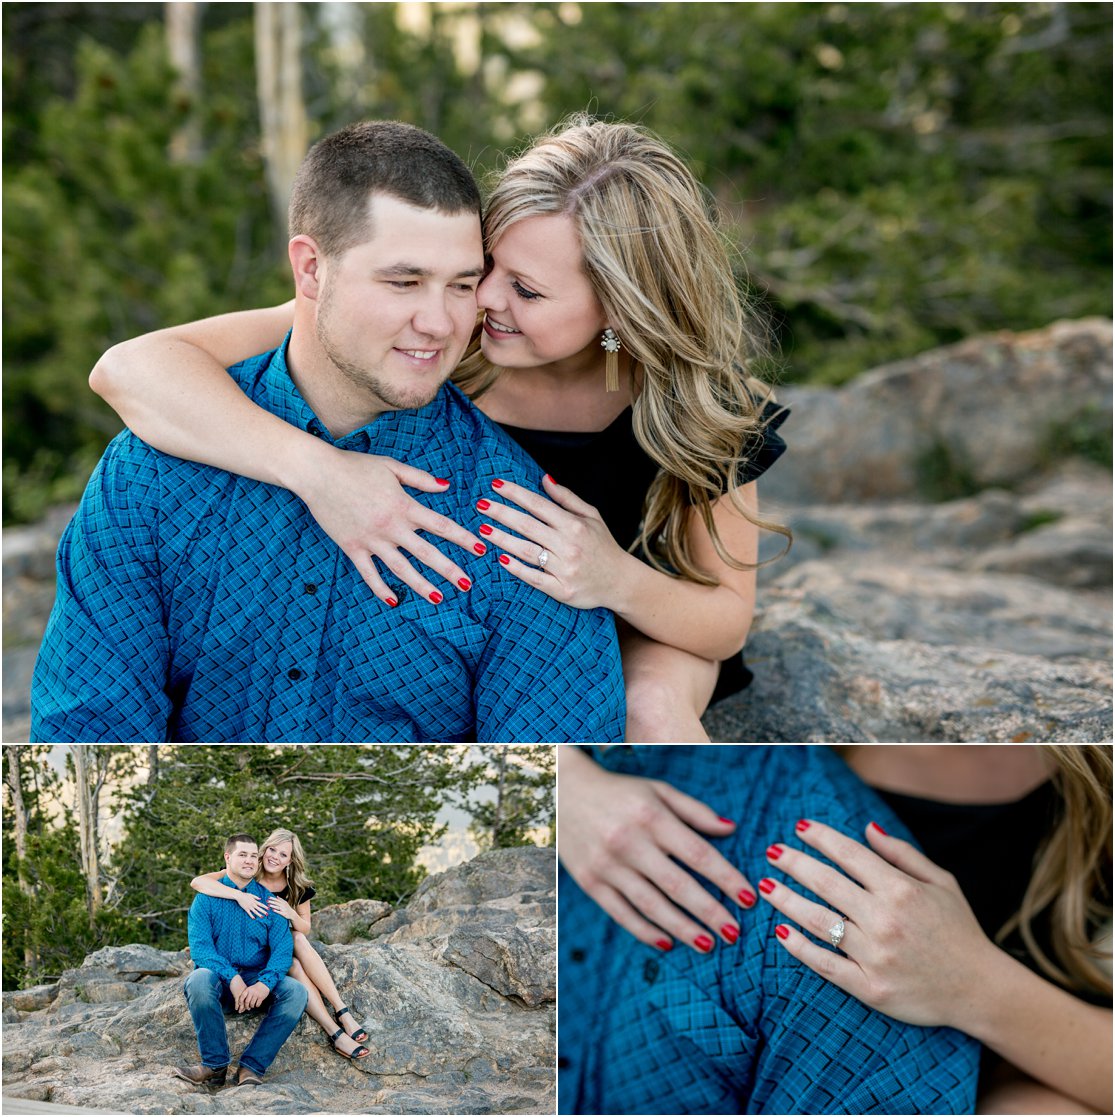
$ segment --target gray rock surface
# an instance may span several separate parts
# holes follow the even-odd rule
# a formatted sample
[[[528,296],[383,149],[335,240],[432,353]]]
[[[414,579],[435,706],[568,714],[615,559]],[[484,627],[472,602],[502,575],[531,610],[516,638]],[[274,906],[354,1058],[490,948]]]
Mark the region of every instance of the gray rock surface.
[[[874,371],[839,389],[787,389],[780,395],[793,411],[784,429],[791,449],[760,485],[765,511],[781,512],[796,534],[790,555],[760,571],[759,608],[745,655],[757,679],[746,691],[714,706],[704,720],[711,737],[720,741],[1034,741],[1097,742],[1111,740],[1112,470],[1076,453],[1111,423],[1111,323],[1090,320],[1055,324],[1046,330],[976,339]],[[948,448],[951,483],[968,486],[969,495],[930,501],[927,463],[943,444]]]
[[[5,994],[4,1096],[131,1113],[548,1113],[554,1111],[555,865],[552,850],[525,849],[488,853],[425,882],[421,933],[404,921],[402,932],[343,944],[317,944],[329,970],[369,1034],[370,1058],[353,1063],[332,1052],[321,1029],[306,1017],[283,1047],[261,1087],[202,1091],[172,1076],[173,1065],[198,1063],[197,1045],[181,988],[189,966],[184,954],[131,946],[102,950],[62,976],[53,995]],[[246,1045],[260,1017],[229,1017],[229,1038],[234,1057]],[[464,921],[465,903],[453,903],[450,918],[439,924],[436,897],[487,896],[471,905],[472,921]],[[131,992],[118,998],[121,984]]]

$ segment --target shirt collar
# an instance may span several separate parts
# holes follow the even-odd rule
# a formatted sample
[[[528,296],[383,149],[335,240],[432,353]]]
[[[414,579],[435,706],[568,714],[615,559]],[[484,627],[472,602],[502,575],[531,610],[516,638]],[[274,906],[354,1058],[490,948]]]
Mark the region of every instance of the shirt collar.
[[[448,387],[444,386],[432,402],[422,409],[385,412],[367,424],[335,440],[296,387],[287,365],[287,352],[292,331],[288,331],[283,343],[272,355],[264,375],[265,395],[264,404],[267,409],[285,421],[342,449],[366,452],[379,441],[382,433],[389,429],[394,430],[401,422],[412,435],[417,435],[437,421],[446,409]]]

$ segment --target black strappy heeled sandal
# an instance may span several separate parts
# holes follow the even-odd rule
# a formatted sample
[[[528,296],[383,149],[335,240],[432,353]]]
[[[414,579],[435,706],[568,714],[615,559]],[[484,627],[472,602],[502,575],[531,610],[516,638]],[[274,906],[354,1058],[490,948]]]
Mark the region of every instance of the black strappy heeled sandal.
[[[351,1033],[345,1032],[350,1038],[357,1042],[362,1042],[368,1038],[368,1034],[361,1026],[357,1026],[356,1030]],[[334,1010],[332,1014],[336,1023],[344,1030],[339,1018],[343,1014],[347,1013],[351,1014],[351,1010],[347,1006],[343,1006],[338,1009]]]
[[[369,1056],[371,1052],[361,1044],[350,1054],[343,1051],[336,1046],[336,1040],[343,1035],[347,1035],[343,1028],[339,1028],[329,1039],[336,1053],[350,1060],[358,1060],[363,1058]]]

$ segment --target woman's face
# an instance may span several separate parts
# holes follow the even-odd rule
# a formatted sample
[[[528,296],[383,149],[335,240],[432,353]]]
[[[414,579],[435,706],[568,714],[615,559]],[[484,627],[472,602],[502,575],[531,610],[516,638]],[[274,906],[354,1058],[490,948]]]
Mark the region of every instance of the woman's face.
[[[528,217],[512,225],[491,249],[492,268],[477,290],[477,302],[486,313],[480,344],[486,359],[503,368],[529,368],[581,358],[587,366],[603,362],[600,335],[606,324],[605,314],[583,270],[581,248],[572,218],[564,214]]]
[[[262,866],[264,871],[269,874],[285,873],[291,859],[292,851],[292,841],[286,840],[273,846],[265,847],[262,858]]]

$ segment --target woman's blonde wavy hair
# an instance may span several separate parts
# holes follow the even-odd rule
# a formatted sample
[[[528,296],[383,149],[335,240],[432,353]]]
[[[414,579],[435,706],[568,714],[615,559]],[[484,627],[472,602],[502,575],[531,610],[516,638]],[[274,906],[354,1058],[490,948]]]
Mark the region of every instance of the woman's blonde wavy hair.
[[[695,564],[687,531],[694,509],[706,526],[720,559],[735,570],[755,567],[728,554],[713,521],[712,506],[726,491],[742,516],[759,527],[791,538],[788,528],[759,519],[745,507],[735,479],[764,424],[762,413],[772,390],[748,373],[749,361],[759,354],[758,333],[740,295],[710,199],[684,163],[659,139],[636,125],[599,121],[580,114],[565,121],[508,164],[496,182],[486,205],[485,244],[488,252],[513,224],[531,216],[566,214],[573,218],[580,238],[586,274],[611,326],[638,365],[632,427],[641,447],[662,468],[647,495],[641,533],[630,549],[641,549],[656,568],[709,586],[717,580]],[[501,374],[474,344],[453,377],[460,388],[475,399]]]
[[[267,850],[289,840],[292,846],[291,857],[286,868],[286,876],[288,888],[288,901],[292,907],[297,907],[304,893],[314,883],[306,874],[306,861],[303,848],[297,836],[290,830],[280,828],[273,831],[260,847],[259,865],[255,879],[260,880],[264,873],[264,857]]]
[[[1112,859],[1112,745],[1042,745],[1055,767],[1053,778],[1059,797],[1058,815],[1054,827],[1038,852],[1031,880],[1018,912],[997,932],[996,941],[1001,942],[1016,929],[1045,976],[1066,988],[1112,996],[1110,935],[1112,914],[1110,887]],[[1052,936],[1052,959],[1042,950],[1032,929],[1036,915],[1048,909]],[[1106,947],[1096,939],[1098,931],[1106,931]]]

